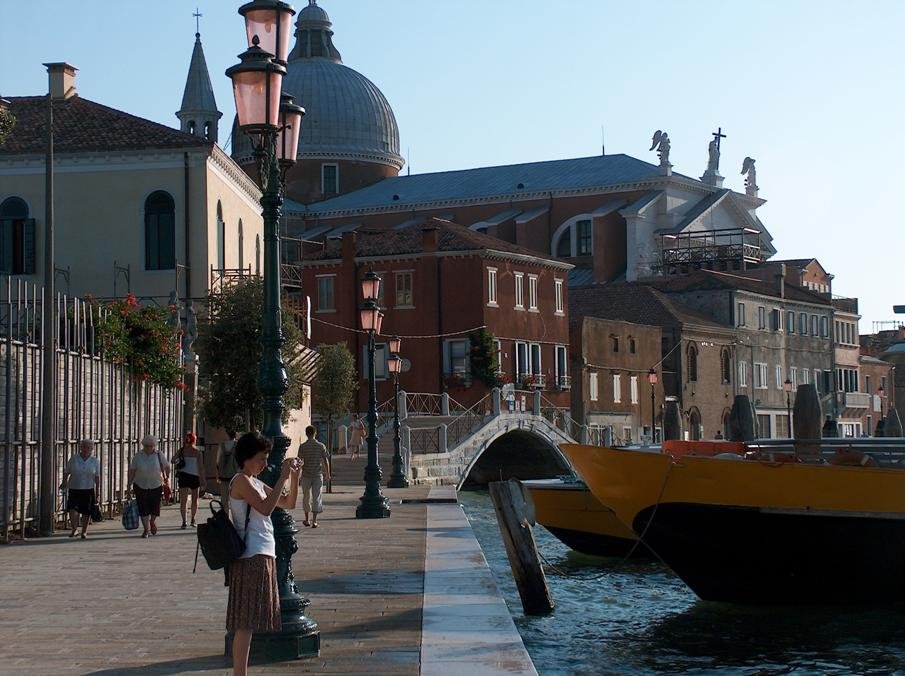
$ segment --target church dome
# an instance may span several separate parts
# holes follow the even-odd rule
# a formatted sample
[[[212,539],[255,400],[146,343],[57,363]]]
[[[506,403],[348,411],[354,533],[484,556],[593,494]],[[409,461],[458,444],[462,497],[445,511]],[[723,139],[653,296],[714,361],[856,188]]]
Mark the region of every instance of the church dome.
[[[404,162],[399,153],[399,131],[393,111],[382,92],[365,76],[342,64],[341,57],[332,40],[332,24],[326,12],[312,0],[299,14],[296,24],[296,43],[289,56],[286,75],[283,80],[282,92],[293,95],[295,103],[304,107],[306,112],[300,133],[298,160],[313,159],[347,160],[388,165],[399,171]],[[233,133],[233,156],[240,161],[251,156],[251,145],[242,133]]]

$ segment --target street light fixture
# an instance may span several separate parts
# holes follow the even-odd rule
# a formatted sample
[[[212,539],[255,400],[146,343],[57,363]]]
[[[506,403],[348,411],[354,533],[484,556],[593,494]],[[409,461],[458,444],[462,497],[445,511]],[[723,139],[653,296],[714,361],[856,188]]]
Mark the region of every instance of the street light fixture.
[[[364,475],[365,489],[356,511],[356,518],[385,518],[390,516],[390,510],[387,499],[381,494],[380,485],[382,474],[377,455],[378,438],[376,429],[377,425],[376,375],[375,370],[376,335],[380,333],[383,315],[377,303],[381,281],[378,275],[369,270],[362,278],[361,288],[364,301],[360,309],[361,328],[368,333],[368,411],[367,415],[368,429],[367,444],[368,448],[367,463]]]
[[[653,367],[649,369],[648,376],[648,380],[650,385],[651,405],[651,443],[654,444],[656,435],[655,432],[655,386],[658,381],[658,375]]]
[[[393,468],[387,486],[391,488],[405,488],[410,486],[403,470],[403,461],[402,457],[399,431],[400,427],[399,418],[399,376],[402,371],[403,360],[398,354],[401,348],[401,340],[397,335],[388,340],[391,355],[388,361],[388,370],[393,374],[394,382],[394,453],[392,462]]]
[[[284,343],[280,302],[280,245],[278,226],[283,198],[285,171],[294,159],[294,153],[278,154],[277,139],[282,134],[297,135],[304,110],[289,103],[281,107],[281,88],[287,51],[289,30],[294,9],[290,5],[274,0],[256,0],[242,6],[238,11],[245,19],[249,48],[239,56],[241,62],[225,71],[232,81],[239,127],[253,139],[262,192],[261,200],[264,240],[264,304],[261,339],[262,353],[257,383],[262,395],[263,424],[261,432],[273,442],[268,465],[261,478],[271,487],[275,486],[290,443],[281,426],[284,403],[283,398],[288,389],[288,377],[280,349]],[[286,510],[279,508],[272,512],[277,558],[276,562],[282,630],[275,633],[255,633],[251,653],[273,660],[295,659],[319,655],[320,639],[317,623],[305,615],[310,602],[300,594],[292,573],[291,557],[299,548],[294,536],[297,532],[292,517]]]
[[[793,383],[788,377],[783,383],[783,389],[786,394],[787,420],[789,438],[792,438],[792,428],[791,405],[791,400],[790,398],[793,387]]]

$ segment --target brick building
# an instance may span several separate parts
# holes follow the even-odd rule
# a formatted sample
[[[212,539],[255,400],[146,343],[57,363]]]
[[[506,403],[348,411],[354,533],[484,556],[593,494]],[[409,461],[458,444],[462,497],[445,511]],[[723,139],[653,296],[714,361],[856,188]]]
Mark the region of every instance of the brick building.
[[[726,421],[736,387],[733,375],[735,331],[648,285],[637,283],[624,283],[571,289],[569,310],[571,325],[583,328],[580,332],[573,330],[572,354],[577,361],[584,360],[581,386],[574,384],[573,393],[581,393],[582,401],[572,401],[577,413],[583,408],[589,422],[600,419],[600,410],[609,407],[624,414],[631,410],[627,405],[615,407],[616,392],[620,392],[619,398],[631,402],[630,378],[638,376],[640,422],[634,429],[635,440],[649,425],[649,387],[647,376],[650,367],[656,370],[659,382],[655,388],[657,420],[662,423],[661,406],[665,396],[676,397],[683,415],[683,428],[690,439],[713,438],[719,430],[725,437]],[[598,383],[600,405],[592,405],[590,391],[594,378]],[[659,334],[659,345],[655,351],[646,346],[655,334]],[[629,324],[581,321],[589,317]],[[631,338],[638,332],[635,356],[631,352]],[[617,439],[626,435],[617,428],[613,431]],[[627,346],[628,354],[622,354],[623,345]]]
[[[756,408],[759,437],[787,437],[789,433],[787,402],[794,406],[794,394],[799,384],[814,383],[820,396],[824,412],[832,416],[834,394],[832,324],[834,311],[827,294],[819,293],[786,282],[786,270],[777,265],[772,281],[757,276],[701,270],[687,276],[656,282],[657,287],[709,317],[719,324],[735,331],[734,369],[736,393],[747,394]],[[787,379],[791,382],[793,393],[788,402],[783,386]]]
[[[570,355],[572,379],[572,418],[589,427],[593,432],[591,441],[617,444],[649,439],[652,427],[650,387],[648,371],[660,361],[661,332],[659,327],[586,316],[573,317],[570,323]],[[653,417],[654,439],[661,439],[662,419],[663,386],[659,379],[654,388]]]
[[[569,408],[567,283],[569,264],[536,256],[527,250],[449,222],[431,219],[389,232],[364,229],[344,233],[342,238],[307,245],[304,255],[303,285],[313,293],[314,338],[318,344],[345,342],[355,357],[363,380],[366,376],[366,339],[358,329],[358,309],[362,301],[359,280],[370,269],[382,277],[380,305],[385,314],[375,365],[378,379],[378,398],[382,401],[392,397],[392,386],[386,370],[386,336],[403,336],[401,356],[411,361],[411,369],[400,377],[401,387],[410,392],[447,393],[462,405],[471,405],[487,393],[488,387],[473,376],[470,336],[483,327],[495,337],[501,379],[524,389],[541,389],[549,400],[560,408]],[[358,393],[358,411],[367,409],[367,389],[361,386]]]

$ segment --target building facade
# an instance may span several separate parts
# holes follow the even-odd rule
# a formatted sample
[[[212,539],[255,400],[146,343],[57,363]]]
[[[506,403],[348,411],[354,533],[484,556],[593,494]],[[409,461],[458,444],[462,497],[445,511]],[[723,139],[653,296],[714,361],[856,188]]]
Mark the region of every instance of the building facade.
[[[432,219],[389,233],[364,229],[345,233],[341,238],[307,246],[303,256],[303,285],[312,292],[313,333],[317,344],[345,343],[354,355],[363,384],[367,379],[367,337],[358,330],[358,309],[362,302],[360,283],[365,272],[372,270],[382,279],[379,303],[385,314],[375,360],[379,401],[392,398],[392,384],[386,366],[388,336],[402,337],[402,355],[411,366],[400,378],[401,387],[408,392],[439,394],[444,392],[466,408],[488,395],[490,385],[476,377],[474,341],[483,329],[493,336],[498,383],[514,396],[525,397],[530,391],[541,390],[550,405],[568,410],[570,379],[568,359],[567,286],[568,264],[535,256],[531,252],[449,222]],[[361,386],[357,396],[357,410],[367,410],[367,387]]]

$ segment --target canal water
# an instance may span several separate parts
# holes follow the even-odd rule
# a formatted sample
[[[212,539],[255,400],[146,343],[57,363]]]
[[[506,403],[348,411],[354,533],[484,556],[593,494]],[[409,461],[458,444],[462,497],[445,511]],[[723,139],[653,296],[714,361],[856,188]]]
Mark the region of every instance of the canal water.
[[[542,555],[566,576],[548,570],[548,580],[557,608],[548,618],[524,617],[488,492],[466,491],[458,495],[539,674],[638,674],[661,673],[721,674],[905,674],[905,610],[858,608],[811,608],[803,609],[747,607],[701,601],[662,565],[583,556],[568,549],[539,525],[534,531]]]

